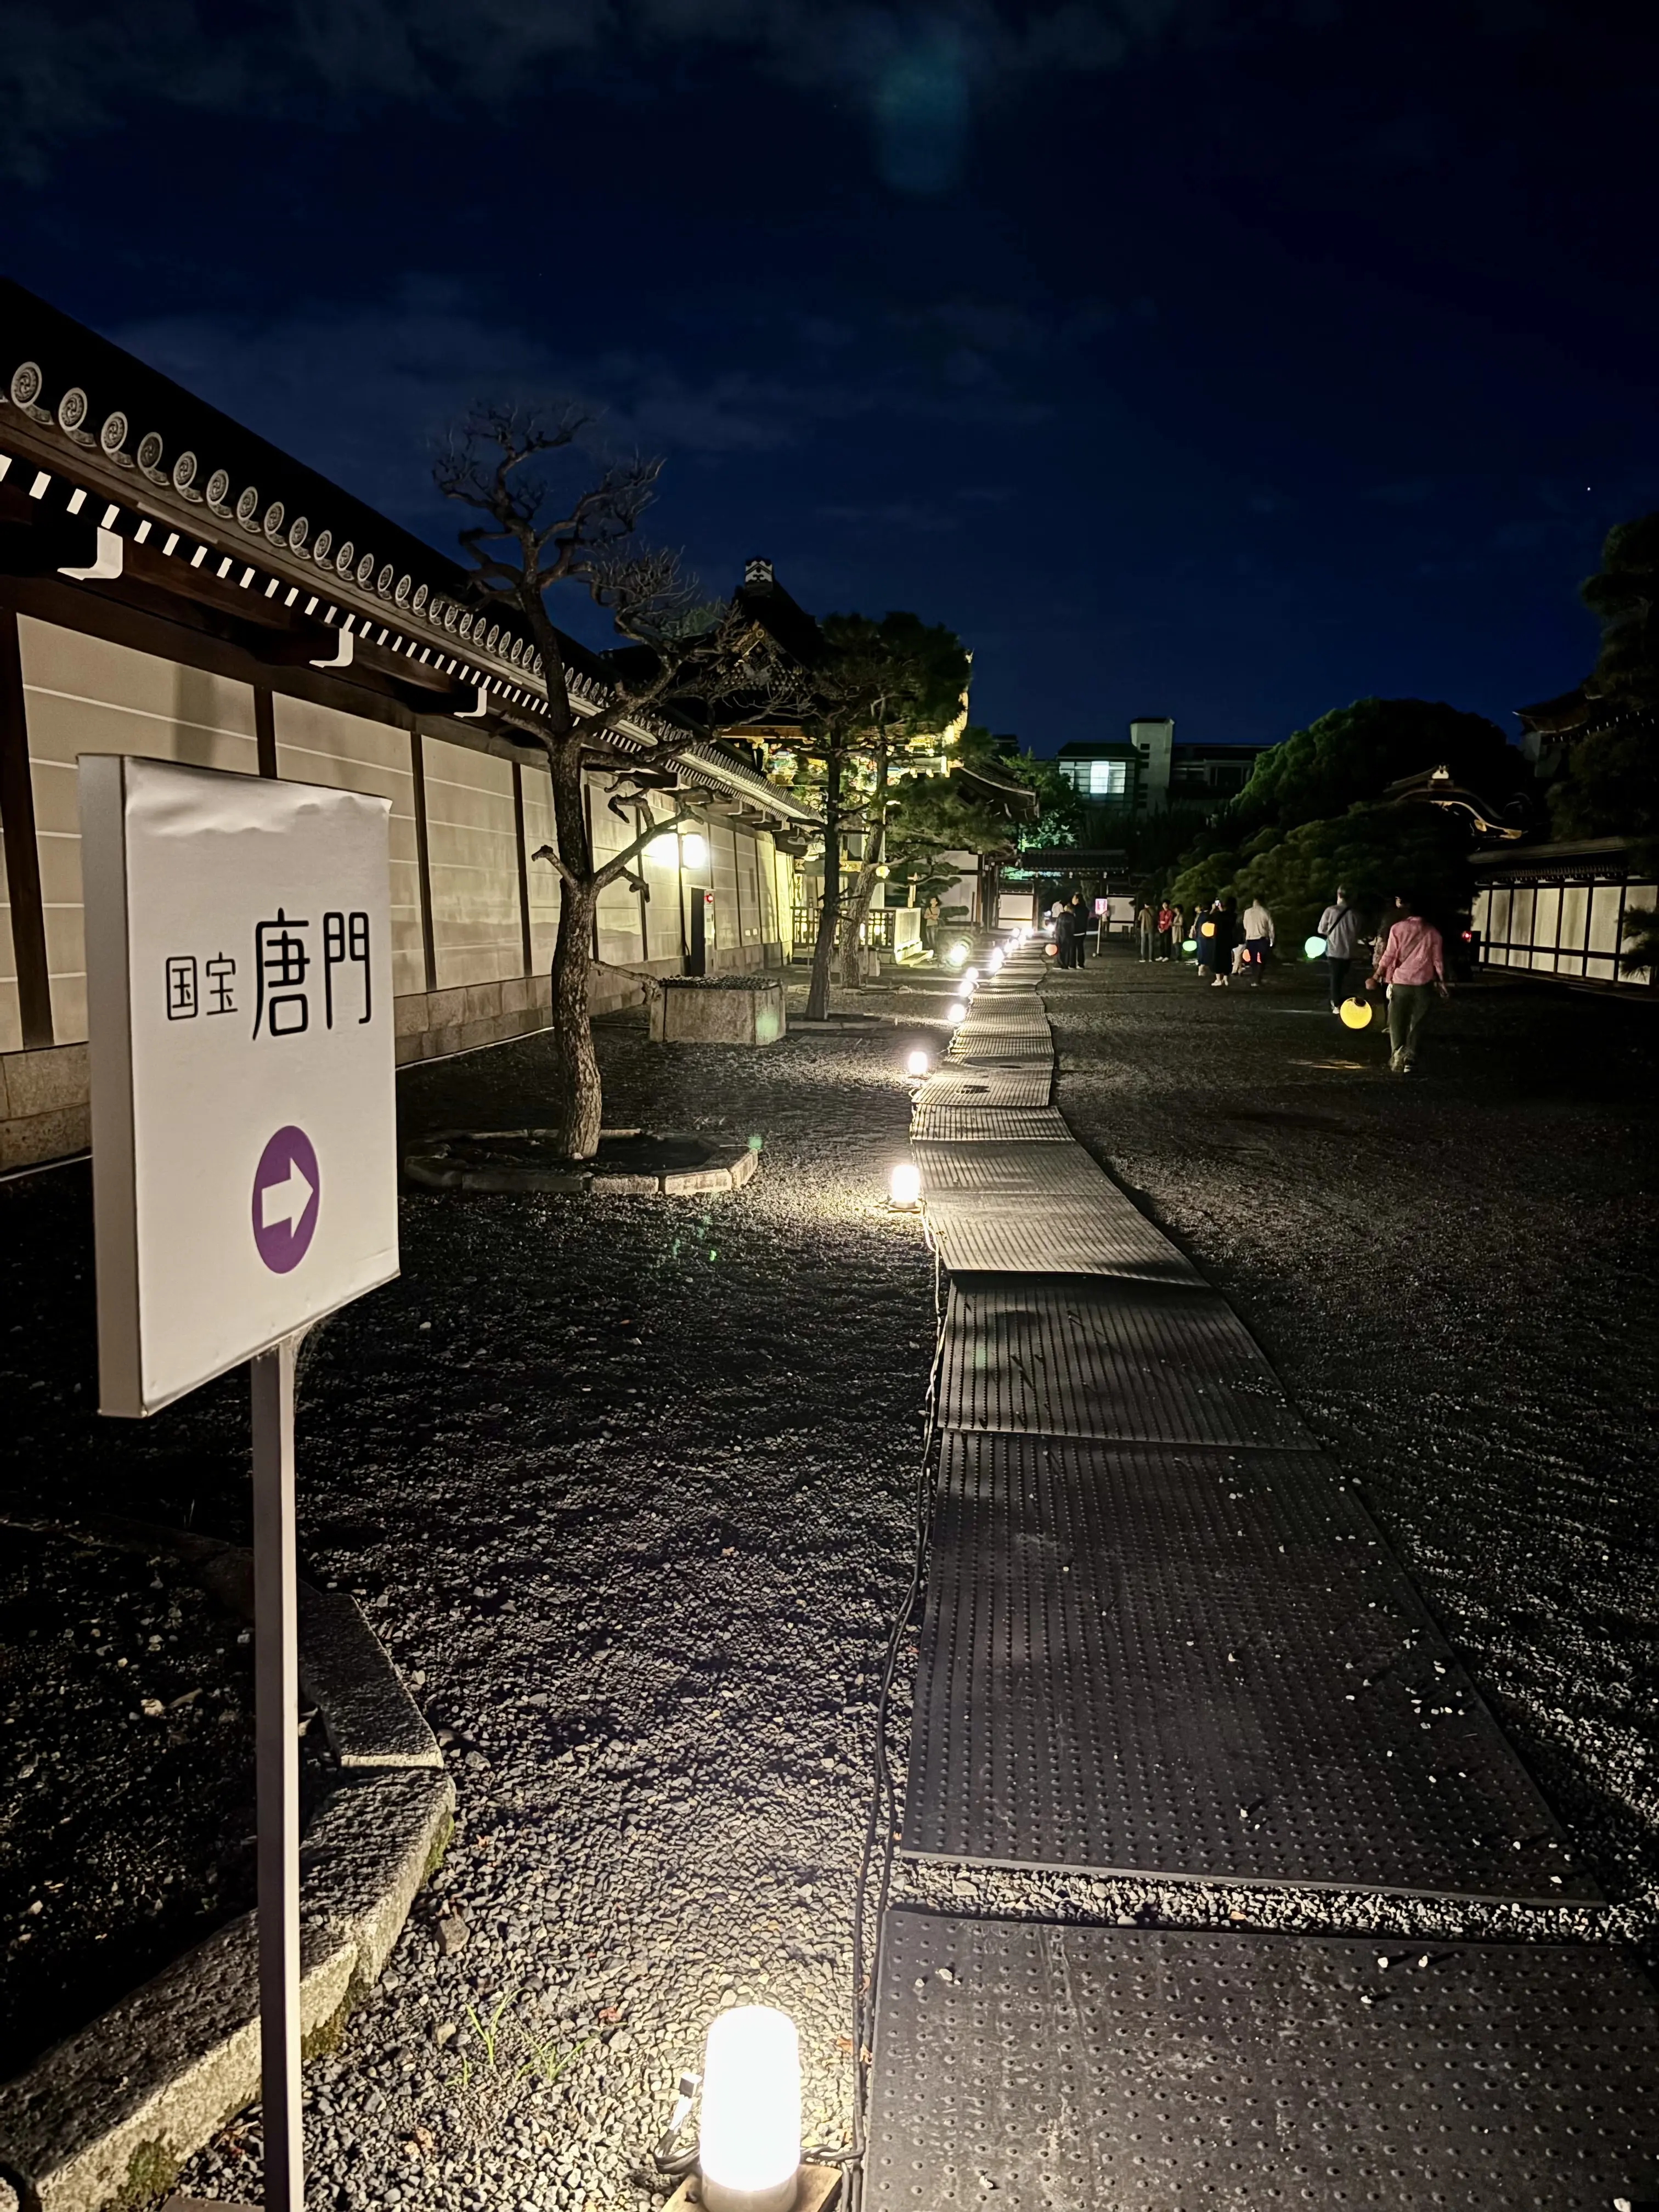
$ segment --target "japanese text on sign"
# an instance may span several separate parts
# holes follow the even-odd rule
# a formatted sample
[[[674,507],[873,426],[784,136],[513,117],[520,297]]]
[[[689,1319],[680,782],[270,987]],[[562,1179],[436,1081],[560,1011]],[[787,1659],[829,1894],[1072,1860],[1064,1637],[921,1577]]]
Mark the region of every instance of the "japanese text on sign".
[[[252,1035],[281,1037],[305,1034],[310,1027],[310,998],[317,961],[306,936],[313,926],[308,919],[289,916],[279,903],[274,917],[255,923],[252,960],[255,992]],[[322,1000],[325,1027],[333,1030],[337,1016],[364,1025],[374,1018],[369,915],[364,910],[327,910],[321,916]],[[202,959],[194,954],[171,954],[164,962],[165,1008],[169,1023],[235,1012],[235,957],[221,951]],[[337,1006],[337,970],[356,969],[361,989],[361,1011],[353,1015],[343,1003]]]

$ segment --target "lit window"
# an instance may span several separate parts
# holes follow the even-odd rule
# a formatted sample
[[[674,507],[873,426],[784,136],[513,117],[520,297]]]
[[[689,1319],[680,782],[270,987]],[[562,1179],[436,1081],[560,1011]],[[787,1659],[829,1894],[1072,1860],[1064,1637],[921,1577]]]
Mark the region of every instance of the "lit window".
[[[1109,799],[1123,797],[1127,792],[1127,763],[1122,761],[1093,761],[1089,765],[1088,793],[1091,797]]]

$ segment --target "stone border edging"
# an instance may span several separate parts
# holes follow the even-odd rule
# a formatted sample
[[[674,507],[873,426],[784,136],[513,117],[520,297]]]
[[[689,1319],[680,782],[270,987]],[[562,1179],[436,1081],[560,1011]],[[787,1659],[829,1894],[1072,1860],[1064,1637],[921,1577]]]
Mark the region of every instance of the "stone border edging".
[[[0,2169],[15,2183],[23,2212],[93,2212],[138,2204],[171,2187],[183,2162],[258,2094],[259,2044],[257,1920],[241,1914],[0,2088]],[[318,1807],[301,1839],[301,2033],[307,2057],[336,2046],[351,2011],[382,1973],[418,1890],[439,1864],[453,1829],[454,1790],[434,1736],[354,1600],[301,1583],[301,1673],[306,1692],[319,1711],[343,1778]],[[0,1521],[43,1534],[148,1553],[170,1553],[228,1608],[246,1616],[252,1607],[252,1555],[239,1547],[107,1516],[71,1523],[8,1511]]]
[[[450,1164],[446,1155],[456,1135],[424,1139],[425,1150],[411,1147],[403,1158],[402,1170],[406,1182],[422,1189],[501,1194],[547,1194],[689,1196],[740,1188],[757,1170],[760,1153],[750,1146],[723,1164],[659,1171],[610,1172],[583,1166],[558,1167],[511,1164],[466,1166]],[[477,1142],[496,1135],[506,1140],[536,1134],[530,1131],[459,1133]]]

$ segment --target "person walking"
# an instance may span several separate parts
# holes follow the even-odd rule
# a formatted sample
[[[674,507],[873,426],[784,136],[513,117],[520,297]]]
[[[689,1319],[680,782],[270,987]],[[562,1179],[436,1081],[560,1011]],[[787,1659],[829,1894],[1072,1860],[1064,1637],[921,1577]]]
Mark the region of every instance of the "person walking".
[[[1319,920],[1317,933],[1325,939],[1325,961],[1332,1012],[1340,1013],[1347,994],[1348,980],[1354,963],[1361,918],[1349,902],[1346,889],[1339,885],[1334,902],[1326,907]]]
[[[1177,912],[1165,898],[1158,907],[1156,924],[1159,947],[1157,957],[1160,962],[1166,962],[1179,951]]]
[[[1087,938],[1091,919],[1090,906],[1079,890],[1074,891],[1069,902],[1073,921],[1073,957],[1071,965],[1079,969],[1084,965]]]
[[[1188,926],[1185,910],[1177,905],[1171,908],[1170,948],[1172,958],[1179,963],[1185,957],[1184,951]]]
[[[1244,963],[1244,978],[1250,988],[1260,988],[1267,957],[1274,943],[1274,929],[1272,915],[1259,896],[1253,896],[1242,918]]]
[[[1136,915],[1139,960],[1143,963],[1152,963],[1158,957],[1156,946],[1159,927],[1158,912],[1149,898],[1142,900]]]
[[[1443,941],[1440,931],[1420,915],[1411,898],[1401,894],[1395,900],[1395,916],[1367,983],[1367,989],[1387,986],[1391,1073],[1410,1074],[1415,1065],[1418,1035],[1434,997],[1449,998],[1449,988],[1445,977]]]
[[[1074,956],[1075,933],[1075,918],[1069,904],[1060,904],[1054,916],[1054,938],[1058,949],[1056,965],[1062,969],[1069,969],[1077,964]]]
[[[1227,988],[1232,948],[1237,936],[1232,900],[1218,897],[1197,924],[1197,960],[1200,979],[1208,981],[1211,988]]]

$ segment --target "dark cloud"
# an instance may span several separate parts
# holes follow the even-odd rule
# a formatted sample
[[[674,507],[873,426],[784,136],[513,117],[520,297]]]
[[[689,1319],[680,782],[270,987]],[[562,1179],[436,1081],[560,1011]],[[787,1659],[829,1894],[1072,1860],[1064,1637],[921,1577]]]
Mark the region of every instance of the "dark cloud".
[[[715,49],[744,54],[794,83],[852,98],[867,116],[877,169],[896,191],[925,194],[944,191],[961,176],[973,110],[989,95],[1046,71],[1110,69],[1132,49],[1159,37],[1200,0],[1068,0],[1060,6],[1021,6],[1017,0],[935,0],[929,5],[866,0],[272,0],[228,8],[204,0],[97,0],[70,12],[15,3],[0,7],[0,111],[7,119],[0,165],[35,180],[75,138],[148,109],[311,115],[327,100],[430,104],[515,98],[552,69],[600,80],[606,68],[665,50]]]

